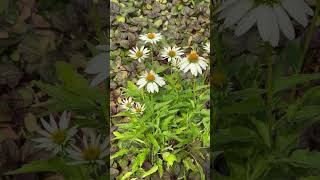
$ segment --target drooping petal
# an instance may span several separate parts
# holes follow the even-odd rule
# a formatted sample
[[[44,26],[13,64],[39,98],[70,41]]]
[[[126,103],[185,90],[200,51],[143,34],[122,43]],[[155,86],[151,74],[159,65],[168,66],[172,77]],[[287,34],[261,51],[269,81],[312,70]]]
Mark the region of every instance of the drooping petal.
[[[308,20],[305,14],[305,13],[304,9],[300,7],[300,2],[299,4],[298,0],[282,0],[281,3],[282,5],[290,15],[293,18],[304,27],[307,26],[308,22]]]
[[[272,28],[270,28],[270,42],[273,47],[276,47],[277,46],[279,41],[280,35],[277,19],[277,17],[275,13],[274,14],[274,9],[271,7],[269,7],[268,10],[270,14],[270,24]]]
[[[245,33],[255,24],[257,20],[256,16],[257,16],[256,8],[255,8],[251,10],[243,17],[242,18],[238,24],[235,30],[235,34],[238,36],[239,36]]]
[[[287,38],[291,40],[295,38],[295,33],[294,28],[291,21],[289,17],[283,8],[279,5],[275,5],[273,8],[275,13],[276,14],[279,27],[283,33]]]
[[[160,92],[159,91],[158,85],[154,82],[152,83],[153,85],[153,87],[156,92]]]
[[[147,86],[147,91],[153,93],[154,91],[152,83],[148,83]]]
[[[233,6],[232,9],[229,14],[226,18],[223,25],[226,29],[227,28],[233,25],[239,21],[248,11],[249,10],[253,7],[254,4],[253,1],[249,0],[240,0],[242,1],[238,3]]]

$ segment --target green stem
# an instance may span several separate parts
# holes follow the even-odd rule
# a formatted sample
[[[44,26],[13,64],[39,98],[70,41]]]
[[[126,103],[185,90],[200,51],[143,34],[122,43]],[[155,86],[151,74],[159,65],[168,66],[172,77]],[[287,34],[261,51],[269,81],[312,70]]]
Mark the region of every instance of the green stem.
[[[197,81],[196,76],[194,76],[193,89],[193,93],[195,106],[197,104],[196,101],[196,79]]]
[[[267,78],[266,82],[267,98],[266,105],[267,103],[267,124],[268,124],[271,146],[273,145],[272,138],[273,117],[272,111],[273,93],[273,86],[272,88],[273,80],[273,66],[272,51],[272,47],[270,46],[268,47],[267,62]]]
[[[308,32],[306,36],[306,39],[303,48],[302,56],[300,57],[300,61],[298,62],[301,62],[300,68],[300,72],[303,71],[304,64],[308,63],[306,62],[305,61],[305,57],[309,48],[310,43],[312,39],[312,37],[317,27],[316,28],[317,19],[318,21],[318,16],[320,9],[320,1],[317,1],[317,3],[315,13],[313,17],[311,25]]]

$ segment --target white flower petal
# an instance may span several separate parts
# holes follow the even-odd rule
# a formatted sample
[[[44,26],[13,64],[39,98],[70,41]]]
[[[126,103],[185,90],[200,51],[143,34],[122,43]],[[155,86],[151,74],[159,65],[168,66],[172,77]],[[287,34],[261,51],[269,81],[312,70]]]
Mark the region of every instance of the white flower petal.
[[[223,25],[225,29],[233,25],[239,21],[241,17],[243,17],[246,13],[246,12],[252,8],[254,4],[253,1],[249,0],[240,0],[242,1],[234,5],[230,11],[230,13],[226,18]]]
[[[43,126],[48,132],[52,133],[52,132],[56,130],[52,127],[51,126],[50,124],[46,122],[43,118],[40,118],[40,120]]]
[[[60,118],[59,124],[59,128],[63,130],[68,128],[70,120],[67,116],[68,116],[68,115],[67,111],[64,111]]]
[[[153,89],[157,92],[159,92],[159,90],[158,86],[155,82],[151,83],[153,84]]]
[[[242,18],[238,24],[235,30],[235,34],[238,36],[239,36],[245,33],[255,24],[257,20],[256,15],[257,17],[256,12],[257,14],[256,9],[257,8],[255,8],[251,10],[243,17]]]
[[[283,0],[281,1],[282,5],[290,15],[293,18],[304,27],[307,26],[308,22],[308,20],[305,14],[305,13],[304,9],[300,7],[300,2],[299,4],[298,0]]]
[[[55,121],[53,116],[51,113],[49,117],[50,117],[50,124],[52,128],[57,129],[58,129],[58,127],[56,121]]]
[[[274,11],[277,17],[277,22],[278,20],[279,27],[284,34],[288,39],[293,40],[295,37],[295,33],[294,28],[289,17],[283,8],[279,5],[275,5],[274,7]]]
[[[152,83],[148,83],[147,86],[147,91],[153,93],[154,92],[153,85]]]

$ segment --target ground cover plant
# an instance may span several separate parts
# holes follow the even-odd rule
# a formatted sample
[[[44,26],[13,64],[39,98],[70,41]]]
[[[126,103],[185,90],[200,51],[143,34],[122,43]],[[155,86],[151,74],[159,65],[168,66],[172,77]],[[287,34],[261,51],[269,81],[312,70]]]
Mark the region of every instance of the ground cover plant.
[[[320,179],[319,127],[319,105],[320,101],[319,90],[319,11],[320,1],[288,0],[271,1],[231,0],[228,1],[217,1],[213,8],[214,30],[213,44],[215,64],[215,71],[212,77],[213,115],[213,131],[212,144],[214,161],[213,179],[245,180],[266,179]]]
[[[112,104],[112,120],[111,179],[209,179],[209,155],[208,151],[210,139],[209,87],[208,77],[209,73],[209,1],[194,2],[190,1],[147,1],[143,2],[129,1],[115,1],[110,5],[115,10],[111,17],[114,27],[111,31],[111,55],[112,63],[117,63],[111,73],[111,88],[115,88],[111,96]]]

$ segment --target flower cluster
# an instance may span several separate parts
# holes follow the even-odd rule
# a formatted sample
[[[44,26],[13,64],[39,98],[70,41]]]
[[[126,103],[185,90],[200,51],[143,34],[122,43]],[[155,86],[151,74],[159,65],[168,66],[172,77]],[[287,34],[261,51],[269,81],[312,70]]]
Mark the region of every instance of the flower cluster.
[[[200,56],[197,51],[193,50],[188,54],[185,54],[180,47],[174,46],[170,46],[164,47],[161,53],[161,57],[166,60],[171,64],[173,68],[177,68],[186,73],[190,71],[192,75],[197,76],[203,72],[207,68],[208,64],[205,58]],[[139,89],[145,87],[148,93],[152,93],[159,92],[159,88],[165,85],[166,83],[163,78],[158,75],[155,71],[149,70],[144,73],[137,82]],[[130,54],[128,55],[132,58],[141,62],[149,57],[149,52],[153,51],[143,46],[139,47],[135,47],[131,50],[129,50]],[[148,33],[140,36],[140,40],[144,41],[145,44],[155,45],[157,43],[164,37],[159,33]],[[206,43],[203,49],[208,53],[210,53],[210,44]]]
[[[45,149],[52,152],[54,155],[61,154],[64,156],[67,155],[70,159],[75,160],[70,164],[84,164],[93,163],[104,164],[104,160],[107,155],[107,148],[108,140],[106,139],[101,140],[101,135],[96,135],[93,131],[90,135],[90,140],[88,143],[86,134],[83,135],[83,140],[84,146],[80,148],[75,145],[76,141],[74,137],[78,131],[77,132],[77,127],[69,127],[70,121],[70,113],[64,111],[61,116],[58,125],[56,122],[52,114],[50,114],[50,124],[45,120],[41,118],[41,122],[44,129],[39,129],[37,132],[44,137],[41,137],[32,139],[34,142],[39,143],[35,146],[38,148]]]
[[[132,98],[133,97],[128,97],[130,98],[125,99],[127,98],[122,99],[120,103],[120,107],[124,110],[130,111],[135,114],[143,114],[144,110],[145,110],[145,106],[144,104],[142,105],[138,102],[134,102]]]

